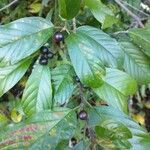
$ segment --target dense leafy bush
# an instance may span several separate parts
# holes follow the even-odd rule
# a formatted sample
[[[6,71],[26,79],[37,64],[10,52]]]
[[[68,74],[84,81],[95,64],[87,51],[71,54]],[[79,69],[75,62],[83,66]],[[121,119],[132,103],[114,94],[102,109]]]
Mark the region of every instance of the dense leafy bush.
[[[41,149],[45,150],[50,149],[91,149],[115,149],[126,149],[145,150],[149,149],[150,143],[150,136],[144,128],[130,118],[128,107],[128,98],[137,92],[138,86],[143,85],[150,84],[150,27],[148,17],[148,12],[141,11],[139,6],[140,0],[133,1],[129,0],[124,1],[120,0],[103,1],[97,0],[43,0],[41,10],[37,10],[41,3],[37,1],[30,5],[30,14],[20,19],[20,15],[12,22],[5,18],[9,23],[0,26],[0,93],[1,99],[0,120],[0,149]],[[146,18],[142,23],[141,19],[143,16]],[[22,4],[18,2],[18,6],[22,8]],[[38,17],[37,11],[42,17]]]

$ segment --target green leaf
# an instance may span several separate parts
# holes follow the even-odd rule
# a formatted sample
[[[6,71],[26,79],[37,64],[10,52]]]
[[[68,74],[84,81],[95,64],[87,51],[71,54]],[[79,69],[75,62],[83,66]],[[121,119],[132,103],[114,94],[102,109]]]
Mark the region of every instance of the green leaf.
[[[80,9],[81,1],[82,0],[60,0],[58,1],[59,5],[59,13],[62,18],[70,20],[68,19],[70,19],[74,18],[78,13]]]
[[[104,67],[103,67],[100,59],[96,56],[97,52],[96,53],[97,49],[93,49],[92,45],[93,44],[89,43],[90,39],[84,37],[83,35],[79,34],[71,34],[68,38],[67,40],[67,44],[70,57],[74,68],[76,73],[82,82],[88,86],[93,87],[98,87],[102,85],[101,77],[105,72],[105,71]]]
[[[54,100],[55,105],[59,105],[59,106],[64,104],[68,102],[75,88],[75,85],[73,83],[73,78],[74,72],[72,66],[68,65],[61,65],[57,67],[53,70],[52,71],[52,79],[54,82],[55,91],[54,98],[55,102]]]
[[[127,149],[131,148],[131,145],[128,140],[130,138],[132,138],[132,135],[129,129],[124,125],[120,123],[117,123],[111,120],[107,120],[105,121],[100,125],[102,126],[97,126],[96,125],[95,130],[97,137],[98,142],[99,140],[100,145],[104,147],[106,149],[112,149],[110,148],[114,147],[114,149]]]
[[[115,39],[111,38],[110,36],[106,34],[102,31],[92,27],[88,26],[84,26],[77,29],[77,33],[75,34],[76,33],[69,35],[69,36],[66,41],[68,48],[69,54],[74,68],[76,73],[79,77],[83,83],[91,87],[97,87],[101,86],[101,77],[105,74],[105,70],[103,66],[103,65],[107,66],[116,67],[121,66],[122,56],[122,52],[118,44]]]
[[[145,54],[150,57],[150,28],[132,28],[134,29],[130,29],[129,32],[130,37],[132,38],[134,43],[138,45]]]
[[[4,114],[0,112],[0,128],[4,127],[4,125],[6,125],[8,121],[8,117],[7,119],[6,115],[4,115]]]
[[[113,38],[112,38],[107,34],[103,32],[103,31],[93,27],[87,26],[82,26],[77,29],[77,33],[81,34],[83,35],[85,39],[87,39],[91,46],[90,48],[94,50],[96,54],[95,55],[102,61],[105,66],[109,67],[118,68],[122,68],[123,60],[123,55],[122,50],[120,46],[117,41]]]
[[[68,150],[69,146],[69,140],[63,140],[61,141],[60,141],[55,149],[58,150]]]
[[[142,150],[149,150],[150,144],[150,134],[146,134],[142,133],[144,134],[138,134],[138,135],[133,137],[133,138],[129,140],[132,145],[132,149],[135,150],[139,150],[137,149]]]
[[[84,0],[85,2],[85,6],[86,4],[88,8],[89,7],[92,13],[97,20],[101,23],[102,23],[102,29],[104,29],[110,27],[115,23],[117,22],[117,20],[114,16],[114,15],[110,9],[99,0]]]
[[[137,47],[131,43],[127,42],[121,42],[121,45],[123,49],[125,54],[124,67],[125,71],[128,73],[134,78],[141,84],[148,83],[150,83],[150,61],[148,57],[142,52],[140,51],[138,47]]]
[[[7,65],[14,64],[23,59],[29,56],[38,50],[48,39],[52,34],[52,30],[53,26],[51,22],[47,22],[45,19],[38,17],[26,17],[28,18],[23,18],[10,23],[6,25],[1,26],[0,29],[0,65],[2,66]]]
[[[0,96],[1,96],[13,87],[23,76],[27,70],[31,62],[31,59],[27,59],[25,60],[24,60],[16,64],[9,66],[4,67],[0,67]]]
[[[34,69],[28,80],[24,91],[23,96],[21,103],[21,104],[26,115],[31,115],[37,112],[41,111],[45,109],[50,109],[52,106],[52,94],[51,79],[50,70],[48,66],[43,66],[39,64],[34,68]]]
[[[23,123],[15,125],[7,126],[7,128],[0,133],[0,148],[3,149],[27,149],[25,148],[34,149],[50,149],[48,148],[55,149],[56,145],[63,139],[69,139],[73,136],[77,123],[76,114],[74,110],[68,109],[58,109],[51,111],[47,110],[39,112],[40,113],[35,114],[23,122]]]
[[[85,141],[79,141],[81,142],[77,143],[73,149],[74,150],[84,150],[85,147],[84,142]]]
[[[137,89],[137,85],[136,81],[127,74],[119,70],[115,69],[107,68],[106,71],[106,75],[103,80],[104,80],[104,84],[100,87],[94,90],[101,99],[105,100],[110,104],[116,108],[118,108],[123,111],[126,112],[127,112],[127,96],[128,96],[135,93]]]
[[[140,6],[141,0],[137,0],[135,1],[131,0],[127,0],[127,3],[134,7],[138,8],[139,10],[140,8]],[[132,11],[135,11],[135,9],[132,9]]]
[[[130,130],[132,134],[138,135],[139,134],[146,133],[146,129],[145,131],[139,124],[135,122],[128,116],[119,110],[118,109],[114,109],[114,107],[110,106],[98,106],[91,108],[88,113],[89,115],[89,125],[94,126],[98,125],[98,126],[102,124],[102,123],[107,121],[112,120],[125,125]]]
[[[102,126],[97,126],[95,127],[96,133],[99,137],[104,138],[109,138],[113,140],[118,138],[118,137],[126,139],[132,138],[132,135],[130,131],[126,126],[121,123],[116,123],[115,121],[111,120],[107,120],[105,121],[100,125]]]
[[[51,148],[50,144],[49,140],[50,142],[50,137],[48,133],[45,133],[45,134],[41,136],[36,140],[31,143],[28,149],[29,150],[33,150],[38,149],[39,150],[50,149]]]
[[[130,131],[132,134],[132,138],[128,140],[131,143],[132,147],[131,149],[136,150],[134,149],[139,149],[148,150],[144,148],[147,148],[149,146],[150,136],[139,124],[135,122],[129,117],[122,112],[116,109],[113,108],[115,107],[107,106],[98,106],[91,108],[88,113],[89,115],[89,125],[94,126],[100,126],[106,122],[110,120],[113,120],[115,122],[120,124],[120,123],[125,125]],[[110,125],[111,127],[111,124],[107,124]],[[145,136],[142,136],[143,135]]]

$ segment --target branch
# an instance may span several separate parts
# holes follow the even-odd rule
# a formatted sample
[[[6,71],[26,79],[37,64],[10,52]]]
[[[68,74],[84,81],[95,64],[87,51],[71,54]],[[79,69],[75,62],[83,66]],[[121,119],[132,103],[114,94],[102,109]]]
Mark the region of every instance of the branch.
[[[144,27],[143,23],[142,23],[140,18],[129,10],[129,9],[122,4],[120,0],[115,0],[116,3],[122,8],[133,18],[138,22],[139,26],[143,28]]]
[[[93,108],[91,104],[88,102],[84,96],[83,87],[82,83],[80,81],[79,86],[79,92],[82,103],[86,104],[91,108]]]
[[[127,3],[128,2],[121,1],[121,2],[130,7],[138,12],[139,12],[144,15],[148,17],[150,16],[150,15],[146,13],[141,10],[140,10],[137,8]]]
[[[73,18],[73,31],[76,32],[76,20],[77,19]]]
[[[2,9],[1,7],[0,11],[2,11],[8,8],[17,2],[19,1],[17,0],[15,0],[13,1],[7,5],[5,5]]]

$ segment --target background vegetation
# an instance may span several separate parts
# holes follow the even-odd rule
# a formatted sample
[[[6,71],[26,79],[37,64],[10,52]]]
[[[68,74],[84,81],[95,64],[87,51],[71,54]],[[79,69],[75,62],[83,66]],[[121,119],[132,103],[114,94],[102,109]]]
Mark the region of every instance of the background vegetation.
[[[64,149],[107,149],[123,149],[148,150],[150,145],[150,134],[146,131],[150,131],[150,39],[150,0],[38,0],[1,0],[0,3],[0,100],[0,149]],[[48,49],[48,54],[45,55],[44,49]]]

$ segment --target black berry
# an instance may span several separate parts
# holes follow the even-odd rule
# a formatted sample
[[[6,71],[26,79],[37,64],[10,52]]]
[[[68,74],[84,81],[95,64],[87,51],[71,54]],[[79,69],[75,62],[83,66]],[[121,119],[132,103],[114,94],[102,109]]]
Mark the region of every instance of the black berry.
[[[85,110],[81,110],[83,111],[80,111],[78,115],[81,120],[87,120],[88,116],[86,111]]]
[[[47,55],[46,54],[47,58],[51,59],[52,57],[53,59],[54,54],[53,53],[49,51]]]
[[[80,82],[80,80],[76,75],[75,78],[76,82]]]
[[[81,130],[81,134],[82,134],[86,133],[85,134],[89,139],[90,137],[90,133],[89,128],[82,128]]]
[[[64,42],[64,35],[60,32],[56,32],[54,35],[54,41],[57,43]]]
[[[41,49],[40,49],[42,54],[48,54],[49,52],[49,51],[48,47],[44,46],[42,46]]]
[[[72,146],[75,146],[77,144],[77,140],[73,137],[72,139],[71,137],[71,142]]]
[[[48,59],[46,57],[42,56],[41,57],[39,61],[40,64],[43,65],[47,65],[48,63]]]

